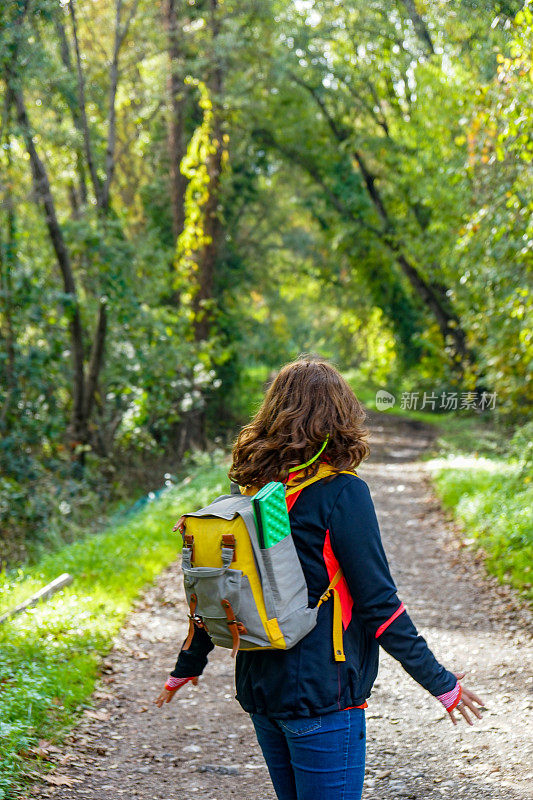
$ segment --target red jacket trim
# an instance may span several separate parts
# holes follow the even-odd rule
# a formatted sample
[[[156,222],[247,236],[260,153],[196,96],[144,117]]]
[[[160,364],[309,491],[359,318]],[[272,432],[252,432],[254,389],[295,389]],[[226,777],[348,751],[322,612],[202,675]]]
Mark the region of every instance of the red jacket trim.
[[[341,605],[343,629],[346,630],[351,621],[353,610],[353,600],[344,576],[337,582],[336,589],[338,593]],[[323,556],[330,582],[341,567],[333,552],[331,542],[329,528],[326,532],[323,548]]]
[[[391,616],[387,621],[380,625],[375,634],[375,638],[378,638],[390,625],[405,609],[403,602],[402,602],[399,607]]]

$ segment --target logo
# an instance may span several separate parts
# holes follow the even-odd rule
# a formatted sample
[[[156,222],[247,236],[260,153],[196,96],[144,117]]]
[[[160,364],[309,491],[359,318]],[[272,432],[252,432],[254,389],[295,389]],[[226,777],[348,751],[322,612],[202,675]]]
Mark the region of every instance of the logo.
[[[378,390],[376,394],[376,408],[381,411],[389,409],[393,407],[395,403],[395,396],[385,390]]]

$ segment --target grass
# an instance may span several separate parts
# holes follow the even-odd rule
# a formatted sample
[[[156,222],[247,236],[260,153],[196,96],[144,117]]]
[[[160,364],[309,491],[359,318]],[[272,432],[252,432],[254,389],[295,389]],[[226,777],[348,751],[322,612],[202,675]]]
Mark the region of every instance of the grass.
[[[112,640],[139,594],[176,555],[179,549],[178,536],[170,529],[185,509],[206,504],[216,495],[228,490],[227,465],[220,463],[211,465],[206,458],[206,464],[193,469],[190,476],[136,513],[126,516],[101,532],[66,546],[45,557],[36,565],[0,575],[0,612],[14,606],[63,572],[68,572],[75,578],[71,585],[44,603],[0,625],[0,800],[20,795],[16,785],[34,766],[30,750],[41,739],[57,741],[77,717],[92,693],[99,670],[100,658],[111,648]]]
[[[482,548],[486,555],[485,564],[488,570],[502,582],[512,584],[528,601],[533,601],[532,579],[533,553],[533,482],[521,473],[516,465],[505,460],[494,458],[451,455],[447,458],[435,459],[429,463],[436,489],[444,507],[450,510],[463,529],[466,543],[476,548]]]
[[[461,526],[465,542],[476,550],[484,551],[486,568],[502,582],[509,584],[519,591],[525,599],[533,602],[533,480],[530,463],[521,459],[526,448],[516,446],[516,439],[524,439],[529,426],[519,429],[513,438],[507,428],[489,418],[450,416],[438,428],[438,434],[432,452],[428,454],[428,465],[435,489],[443,505]]]

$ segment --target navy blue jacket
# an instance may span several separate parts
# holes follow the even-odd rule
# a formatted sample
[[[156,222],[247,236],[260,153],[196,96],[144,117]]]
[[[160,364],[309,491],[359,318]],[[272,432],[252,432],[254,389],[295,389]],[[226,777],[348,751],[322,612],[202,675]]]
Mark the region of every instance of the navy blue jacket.
[[[378,671],[378,654],[380,645],[397,660],[414,679],[435,696],[448,692],[456,685],[456,678],[437,661],[398,598],[383,547],[374,507],[367,484],[355,475],[341,474],[315,482],[304,488],[290,512],[291,530],[307,583],[310,606],[316,605],[339,564],[346,580],[341,590],[343,613],[345,662],[335,662],[333,654],[332,637],[333,603],[331,599],[321,606],[316,627],[290,650],[239,651],[236,657],[236,697],[245,711],[266,714],[275,718],[318,715],[362,704],[369,696]],[[213,645],[206,631],[197,629],[189,650],[181,651],[172,675],[178,677],[196,676],[202,673]]]

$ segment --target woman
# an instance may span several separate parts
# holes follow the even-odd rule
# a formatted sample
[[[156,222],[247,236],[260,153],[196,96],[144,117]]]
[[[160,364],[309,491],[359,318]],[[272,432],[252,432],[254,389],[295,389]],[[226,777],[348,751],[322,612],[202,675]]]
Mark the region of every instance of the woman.
[[[408,673],[443,704],[455,725],[454,708],[472,725],[469,711],[480,719],[482,700],[458,682],[465,674],[453,674],[438,663],[398,598],[383,548],[373,503],[366,483],[352,472],[369,453],[363,421],[365,412],[339,371],[323,360],[302,358],[283,367],[269,388],[262,405],[250,424],[242,429],[233,448],[233,463],[228,476],[248,493],[275,479],[293,485],[314,475],[323,461],[338,472],[304,487],[289,513],[292,534],[307,582],[310,605],[314,607],[340,565],[344,578],[340,588],[346,661],[335,661],[332,652],[332,604],[326,602],[319,612],[316,627],[290,650],[239,651],[236,661],[236,698],[250,715],[279,800],[355,800],[361,797],[365,758],[365,703],[377,675],[379,645],[397,659]],[[179,687],[201,675],[213,644],[204,629],[197,628],[189,648],[180,652],[177,663],[155,704],[170,702]],[[311,461],[310,466],[295,472],[295,466]]]

